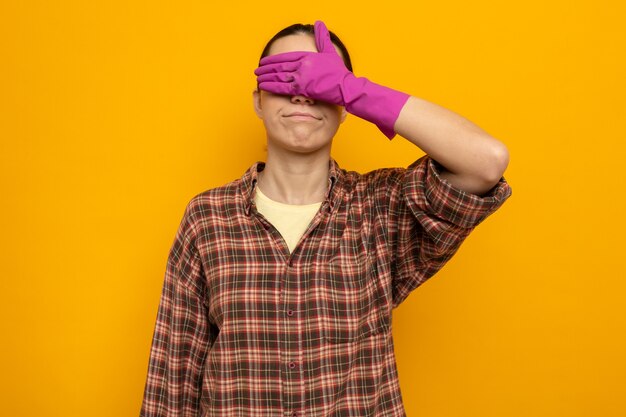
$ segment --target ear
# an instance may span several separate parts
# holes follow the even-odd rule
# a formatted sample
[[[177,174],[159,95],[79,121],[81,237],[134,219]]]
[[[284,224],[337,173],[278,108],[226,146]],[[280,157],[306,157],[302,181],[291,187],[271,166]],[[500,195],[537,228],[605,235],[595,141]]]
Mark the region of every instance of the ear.
[[[254,90],[253,93],[253,104],[255,112],[258,117],[262,119],[262,110],[261,99],[261,95],[259,90]]]
[[[340,120],[340,124],[344,122],[347,116],[348,112],[346,111],[345,107],[342,106],[341,109]]]

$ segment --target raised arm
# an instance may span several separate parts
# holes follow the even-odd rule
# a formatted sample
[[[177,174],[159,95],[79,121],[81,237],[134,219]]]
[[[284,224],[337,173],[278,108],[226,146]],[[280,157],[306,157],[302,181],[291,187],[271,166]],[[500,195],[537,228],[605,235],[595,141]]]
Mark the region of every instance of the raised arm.
[[[440,175],[455,187],[474,194],[481,195],[487,192],[495,186],[502,176],[508,164],[509,158],[508,151],[505,145],[468,120],[457,114],[440,106],[416,97],[410,97],[400,112],[394,128],[396,132],[420,148],[446,169]]]
[[[433,103],[375,83],[364,77],[357,77],[346,68],[331,41],[329,33],[323,22],[317,21],[315,25],[315,39],[318,52],[296,51],[264,57],[255,71],[260,89],[283,95],[301,95],[343,106],[348,112],[373,123],[390,139],[398,133],[419,147],[444,168],[442,176],[454,186],[464,191],[479,195],[485,194],[498,183],[508,163],[508,151],[503,144],[466,119]]]

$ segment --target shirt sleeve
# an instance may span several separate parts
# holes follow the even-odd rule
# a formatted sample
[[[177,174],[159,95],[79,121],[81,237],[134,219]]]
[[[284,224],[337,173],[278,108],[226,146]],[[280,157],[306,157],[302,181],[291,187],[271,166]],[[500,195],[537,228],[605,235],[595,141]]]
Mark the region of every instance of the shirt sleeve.
[[[396,194],[392,193],[390,210],[393,214],[396,233],[393,264],[396,268],[393,280],[393,308],[397,307],[412,291],[436,273],[456,252],[464,240],[474,228],[493,212],[498,209],[511,194],[511,190],[504,177],[484,196],[475,195],[456,188],[440,176],[440,166],[428,156],[424,156],[407,168],[400,179]]]
[[[209,331],[206,310],[203,272],[200,259],[195,246],[195,236],[188,208],[178,230],[169,254],[164,281],[151,348],[147,378],[140,415],[144,417],[169,417],[198,416],[202,386],[202,373],[208,345]]]

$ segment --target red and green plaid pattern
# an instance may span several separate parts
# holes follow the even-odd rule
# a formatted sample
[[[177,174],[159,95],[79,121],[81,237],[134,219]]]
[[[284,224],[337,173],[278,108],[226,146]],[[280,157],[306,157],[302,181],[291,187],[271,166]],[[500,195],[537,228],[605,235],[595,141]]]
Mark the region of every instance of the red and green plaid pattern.
[[[391,313],[412,291],[438,271],[455,252],[472,229],[507,200],[511,192],[504,179],[486,196],[480,197],[458,190],[439,177],[437,163],[425,156],[407,168],[380,169],[363,175],[340,169],[334,160],[330,161],[328,194],[322,206],[292,254],[278,232],[254,207],[253,195],[258,173],[265,165],[257,163],[238,180],[195,196],[188,205],[169,255],[153,339],[141,413],[141,417],[240,417],[404,416],[391,333]]]

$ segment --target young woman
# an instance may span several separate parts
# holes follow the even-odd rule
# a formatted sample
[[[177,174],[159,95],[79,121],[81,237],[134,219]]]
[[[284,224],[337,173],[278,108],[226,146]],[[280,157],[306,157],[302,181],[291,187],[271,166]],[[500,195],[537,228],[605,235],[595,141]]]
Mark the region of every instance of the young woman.
[[[254,164],[240,179],[197,195],[189,203],[168,259],[165,281],[155,329],[141,416],[404,416],[395,361],[391,328],[392,310],[447,262],[474,227],[499,207],[512,192],[502,176],[509,160],[506,147],[469,121],[435,104],[354,76],[345,45],[319,21],[314,25],[293,25],[278,33],[268,44],[256,72],[259,89],[253,93],[255,113],[263,120],[267,138],[267,161]],[[342,170],[330,155],[333,138],[348,112],[376,124],[389,139],[398,133],[428,154],[406,168],[380,169],[363,175]]]

